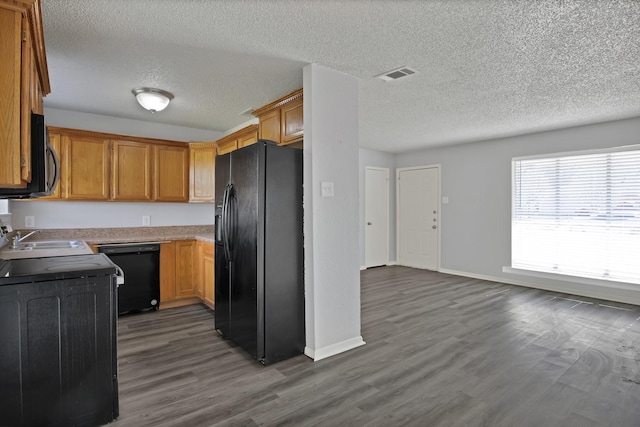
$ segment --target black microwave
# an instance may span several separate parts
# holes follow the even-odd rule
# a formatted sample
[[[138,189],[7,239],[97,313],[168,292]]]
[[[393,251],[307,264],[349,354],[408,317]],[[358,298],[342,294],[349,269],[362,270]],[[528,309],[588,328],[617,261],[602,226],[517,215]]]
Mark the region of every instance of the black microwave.
[[[26,187],[22,188],[0,189],[0,198],[34,198],[51,195],[55,189],[59,179],[59,161],[54,149],[50,145],[47,131],[43,114],[31,113],[31,181]]]

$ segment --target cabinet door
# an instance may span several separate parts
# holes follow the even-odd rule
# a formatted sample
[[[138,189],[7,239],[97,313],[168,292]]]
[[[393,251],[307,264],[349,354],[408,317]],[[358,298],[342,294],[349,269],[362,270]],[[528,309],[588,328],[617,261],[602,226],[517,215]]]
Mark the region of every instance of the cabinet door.
[[[304,124],[303,119],[303,99],[300,98],[284,105],[281,110],[282,124],[282,134],[280,143],[283,145],[301,140],[303,137]]]
[[[151,171],[152,163],[152,146],[146,143],[129,141],[112,141],[112,180],[111,184],[113,200],[150,201],[152,199],[151,182],[152,175]]]
[[[48,137],[49,135],[49,142],[59,159],[61,154],[61,136],[59,133],[55,133],[49,132]],[[59,181],[54,191],[50,196],[41,197],[39,200],[59,200],[61,196],[61,192],[60,190],[61,184]]]
[[[20,143],[21,149],[21,179],[26,182],[31,182],[32,177],[31,164],[31,114],[33,99],[33,93],[34,88],[32,84],[35,78],[33,75],[35,59],[33,57],[33,49],[31,43],[31,38],[30,31],[25,31],[28,27],[28,22],[26,17],[24,17],[22,23],[24,31],[24,37],[22,45],[21,70],[21,139]]]
[[[276,109],[260,117],[259,128],[259,135],[260,139],[264,139],[274,141],[277,143],[280,143],[281,137],[281,114],[280,109]]]
[[[21,56],[22,34],[22,17],[19,12],[0,8],[0,56],[0,117],[2,121],[0,128],[0,175],[0,186],[7,188],[24,187],[25,183],[21,177],[21,156],[24,149],[30,150],[30,146],[24,146],[25,140],[21,138]]]
[[[184,147],[164,145],[155,145],[154,164],[154,199],[157,201],[180,202],[184,202],[188,201],[189,193],[189,154],[188,147]]]
[[[214,202],[214,196],[215,160],[215,145],[205,146],[190,147],[190,195],[189,200],[192,202]]]
[[[160,281],[160,294],[161,308],[163,302],[174,300],[176,297],[176,263],[175,242],[163,242],[160,246],[160,269],[159,273]]]
[[[252,132],[242,136],[238,139],[238,148],[241,148],[252,144],[257,142],[258,138],[258,136],[257,132]]]
[[[73,200],[109,200],[109,141],[97,138],[64,135],[62,138],[61,181],[62,198]]]
[[[196,279],[197,281],[195,264],[196,256],[196,240],[187,240],[183,241],[175,241],[176,289],[176,296],[179,298],[195,296],[196,292]]]
[[[231,140],[217,143],[217,154],[220,155],[226,154],[235,150],[238,148],[238,143],[237,139],[233,139],[235,140]]]
[[[203,300],[210,308],[214,308],[215,300],[215,286],[214,252],[214,248],[212,243],[201,242],[202,249],[202,253],[200,257],[200,276],[201,284],[203,287]]]

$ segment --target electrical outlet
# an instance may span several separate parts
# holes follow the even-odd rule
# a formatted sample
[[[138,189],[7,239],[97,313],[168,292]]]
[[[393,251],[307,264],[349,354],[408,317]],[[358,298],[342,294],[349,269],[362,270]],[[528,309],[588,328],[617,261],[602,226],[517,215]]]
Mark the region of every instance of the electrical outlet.
[[[35,217],[33,216],[25,216],[24,220],[25,226],[25,228],[34,228],[35,226]]]
[[[142,216],[142,225],[145,226],[150,226],[150,216]]]

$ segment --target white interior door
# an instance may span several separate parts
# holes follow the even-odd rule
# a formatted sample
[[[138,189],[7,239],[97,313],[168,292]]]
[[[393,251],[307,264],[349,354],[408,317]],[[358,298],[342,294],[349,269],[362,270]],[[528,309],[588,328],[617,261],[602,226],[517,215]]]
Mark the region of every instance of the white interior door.
[[[389,169],[385,168],[379,168],[367,166],[365,172],[365,267],[370,267],[384,265],[388,264],[388,249],[389,245],[388,236],[389,229],[388,224],[389,219],[388,215],[389,209]]]
[[[398,228],[398,264],[418,268],[433,270],[439,270],[439,197],[440,190],[439,175],[439,165],[431,167],[405,168],[397,170],[397,187],[398,201],[397,206]]]

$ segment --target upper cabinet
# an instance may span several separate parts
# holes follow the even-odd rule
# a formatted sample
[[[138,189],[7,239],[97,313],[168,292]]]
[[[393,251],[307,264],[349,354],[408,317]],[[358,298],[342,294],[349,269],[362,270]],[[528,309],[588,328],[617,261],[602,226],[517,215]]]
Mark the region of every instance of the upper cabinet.
[[[190,163],[189,170],[190,174],[189,187],[189,202],[214,202],[214,196],[215,159],[216,151],[216,147],[215,143],[191,143],[189,147],[189,153]]]
[[[113,200],[132,201],[152,201],[152,187],[153,146],[147,143],[131,141],[115,140],[112,143],[112,163],[111,184],[112,192],[111,196]]]
[[[42,114],[42,97],[49,93],[50,89],[43,37],[40,0],[0,0],[0,75],[0,148],[0,188],[24,188],[31,179],[30,135],[31,111]]]
[[[251,144],[257,142],[258,138],[258,125],[250,125],[228,135],[216,141],[217,155],[222,155]]]
[[[187,202],[189,197],[189,152],[187,146],[165,145],[154,145],[154,200],[158,201],[177,202]]]
[[[303,113],[303,89],[299,89],[277,100],[254,111],[253,115],[259,118],[259,138],[275,141],[279,145],[286,145],[302,141],[304,128]]]
[[[48,127],[49,138],[60,159],[60,182],[54,195],[40,199],[111,201],[139,201],[187,202],[189,198],[189,146],[182,142],[133,137],[64,128]]]
[[[109,200],[109,140],[103,138],[78,135],[63,135],[61,143],[61,160],[60,164],[61,172],[60,182],[62,198],[70,200]]]

